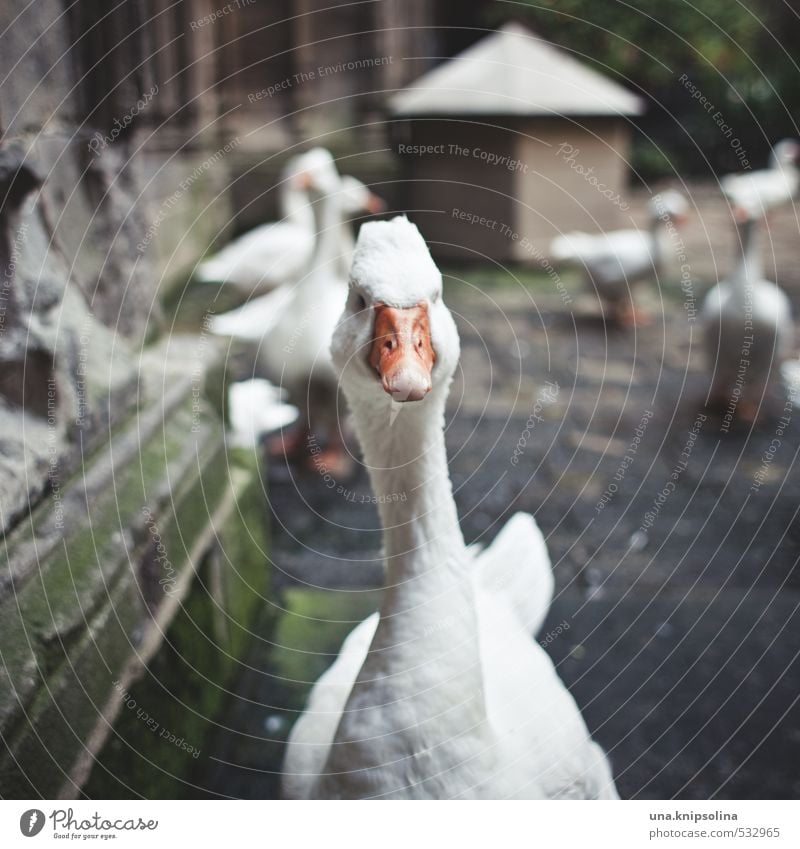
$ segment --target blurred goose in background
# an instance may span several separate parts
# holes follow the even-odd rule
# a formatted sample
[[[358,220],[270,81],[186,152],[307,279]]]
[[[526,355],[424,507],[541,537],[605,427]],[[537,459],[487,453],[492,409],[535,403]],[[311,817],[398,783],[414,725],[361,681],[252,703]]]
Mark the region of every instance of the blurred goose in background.
[[[237,238],[218,253],[198,265],[194,276],[196,281],[235,286],[249,295],[293,283],[305,273],[311,260],[315,241],[314,215],[310,205],[304,175],[331,156],[329,152],[321,148],[315,148],[292,159],[283,173],[280,190],[280,202],[283,219],[259,226]],[[355,177],[343,176],[340,182],[342,212],[348,215],[364,212],[380,212],[383,208],[383,202]],[[342,238],[352,246],[353,238],[349,221],[342,218]]]
[[[235,447],[255,448],[263,436],[291,424],[297,419],[299,412],[296,407],[285,402],[286,392],[277,388],[265,379],[255,378],[249,380],[234,382],[228,386],[228,443]]]
[[[800,180],[797,164],[800,153],[800,143],[793,139],[785,139],[776,144],[770,155],[769,168],[762,170],[728,175],[720,181],[721,189],[733,207],[735,215],[763,216],[772,209],[786,203],[792,199],[797,191]]]
[[[649,203],[650,225],[648,230],[628,229],[596,234],[574,232],[557,237],[551,242],[550,255],[553,262],[573,265],[583,270],[587,285],[607,303],[614,318],[623,326],[633,326],[647,322],[647,318],[637,311],[634,304],[632,288],[635,283],[658,275],[674,247],[673,236],[669,228],[682,226],[688,215],[689,206],[685,197],[677,191],[667,190],[652,198]]]
[[[365,223],[358,238],[347,305],[339,321],[331,346],[375,493],[398,495],[380,502],[388,585],[379,612],[361,623],[348,637],[335,663],[312,689],[307,708],[292,729],[284,765],[283,792],[288,798],[617,798],[606,756],[591,739],[576,704],[531,633],[540,626],[552,597],[553,579],[545,542],[532,516],[515,514],[487,550],[477,554],[465,547],[452,494],[444,438],[445,403],[459,358],[459,339],[452,316],[442,300],[442,279],[418,230],[402,216],[388,222]]]
[[[306,170],[298,175],[308,193],[315,220],[316,239],[309,267],[297,283],[284,286],[232,312],[212,319],[211,328],[215,333],[259,340],[256,370],[287,391],[289,398],[300,410],[298,428],[271,443],[271,451],[311,460],[308,437],[313,433],[319,447],[313,457],[314,464],[333,474],[344,475],[350,468],[349,458],[343,447],[338,418],[338,382],[330,358],[330,341],[336,322],[345,302],[347,289],[346,255],[351,243],[342,242],[342,220],[340,180],[333,158],[327,151],[320,151]]]
[[[764,279],[759,235],[760,215],[740,207],[736,228],[738,261],[728,280],[713,287],[706,296],[701,309],[705,348],[713,375],[711,389],[711,402],[724,407],[733,404],[737,415],[746,420],[755,420],[769,382],[788,353],[793,342],[793,327],[790,303],[786,295],[776,284]]]
[[[294,285],[303,275],[299,275],[297,279],[284,284],[273,291],[255,298],[236,308],[211,319],[210,328],[215,334],[229,336],[242,340],[259,340],[284,316],[283,309],[291,300]],[[346,277],[349,272],[355,242],[353,232],[351,215],[360,212],[378,213],[385,208],[385,203],[356,178],[345,175],[339,178],[338,206],[340,221],[337,261],[339,275]],[[310,271],[310,256],[303,270]],[[312,215],[313,210],[309,204]]]

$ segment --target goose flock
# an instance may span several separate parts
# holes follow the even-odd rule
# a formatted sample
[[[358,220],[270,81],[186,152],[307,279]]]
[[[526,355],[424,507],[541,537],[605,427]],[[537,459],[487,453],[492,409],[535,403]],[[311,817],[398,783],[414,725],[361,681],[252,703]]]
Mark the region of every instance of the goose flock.
[[[281,780],[286,798],[528,798],[618,798],[608,757],[591,737],[576,704],[534,636],[548,613],[554,582],[546,543],[532,515],[514,514],[489,547],[479,551],[465,545],[453,497],[444,438],[445,403],[459,358],[459,336],[442,294],[442,276],[416,226],[403,216],[363,224],[354,243],[350,222],[354,213],[379,211],[383,204],[359,182],[340,174],[329,151],[317,148],[292,159],[282,176],[284,220],[253,230],[198,267],[198,280],[242,289],[247,299],[241,307],[212,319],[213,332],[253,344],[259,378],[230,386],[231,419],[237,444],[255,446],[262,435],[298,419],[296,429],[272,447],[289,455],[301,455],[311,432],[326,445],[322,460],[329,471],[345,469],[340,413],[347,408],[374,491],[403,496],[379,502],[387,584],[380,610],[351,631],[334,663],[312,688],[305,709],[290,733]],[[709,291],[700,310],[711,379],[710,399],[722,405],[736,398],[738,415],[754,419],[794,340],[789,300],[776,284],[763,278],[759,232],[768,211],[792,199],[798,187],[798,142],[784,141],[775,146],[768,170],[725,178],[721,184],[735,223],[736,262],[730,276]],[[631,285],[659,275],[670,253],[674,233],[686,220],[690,205],[681,193],[667,189],[651,200],[649,228],[600,234],[570,233],[555,239],[549,252],[554,261],[575,265],[622,326],[646,321],[631,295]]]

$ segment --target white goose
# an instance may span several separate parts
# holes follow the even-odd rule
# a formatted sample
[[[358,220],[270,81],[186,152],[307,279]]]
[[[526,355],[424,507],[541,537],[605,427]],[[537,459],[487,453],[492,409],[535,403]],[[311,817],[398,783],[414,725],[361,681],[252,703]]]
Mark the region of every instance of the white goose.
[[[259,340],[277,324],[284,319],[284,311],[293,298],[293,286],[304,276],[300,273],[297,278],[278,287],[273,291],[255,298],[236,308],[211,319],[210,328],[213,333],[243,340]],[[338,276],[346,278],[351,262],[355,242],[352,227],[352,215],[362,212],[378,213],[386,207],[383,200],[373,193],[359,180],[349,175],[341,175],[339,179],[338,197],[336,201],[339,217],[339,233],[336,258]],[[314,173],[315,165],[324,170],[329,170],[332,162],[328,153],[328,158],[319,156],[309,162],[308,173]],[[303,181],[305,186],[307,209],[315,216],[308,197],[309,178],[299,171],[295,178]],[[311,271],[312,251],[305,261],[303,271],[307,274]],[[339,288],[344,296],[346,289]],[[310,230],[315,234],[315,225]]]
[[[797,191],[800,180],[797,163],[800,152],[800,143],[792,139],[785,139],[776,144],[771,153],[768,169],[740,174],[731,174],[721,179],[720,186],[733,207],[747,209],[747,214],[763,216],[770,210],[791,200]]]
[[[711,394],[713,403],[727,405],[733,402],[738,415],[747,420],[756,418],[766,388],[780,363],[786,356],[792,343],[793,331],[790,302],[784,292],[775,284],[763,278],[760,241],[758,229],[761,219],[754,215],[749,215],[740,207],[737,222],[737,238],[738,262],[728,281],[722,282],[711,289],[704,300],[701,312],[705,346],[713,376]]]
[[[661,270],[673,247],[673,228],[681,225],[688,215],[688,203],[683,195],[673,190],[667,190],[653,197],[649,203],[650,225],[648,230],[628,229],[596,234],[574,232],[560,236],[553,240],[550,247],[550,255],[554,262],[571,264],[583,269],[587,284],[610,306],[613,316],[623,325],[634,325],[647,319],[635,311],[632,294],[632,286],[640,281],[656,276]]]
[[[285,285],[230,314],[217,317],[211,323],[212,331],[241,337],[258,339],[258,371],[288,392],[290,400],[300,409],[299,424],[295,431],[271,447],[274,453],[303,454],[309,459],[306,437],[311,430],[324,450],[314,456],[314,462],[323,464],[333,473],[344,474],[350,465],[342,444],[338,416],[338,380],[330,358],[330,339],[347,295],[346,255],[351,243],[342,239],[342,222],[340,180],[333,158],[327,151],[319,151],[310,166],[298,176],[307,189],[315,219],[316,241],[308,269],[297,283]]]
[[[459,354],[459,340],[451,314],[441,299],[441,277],[417,229],[403,217],[364,225],[358,238],[347,305],[331,345],[375,492],[401,496],[380,504],[388,582],[380,612],[361,623],[347,639],[337,660],[312,689],[307,708],[292,729],[284,765],[283,791],[289,798],[498,798],[617,797],[607,761],[589,735],[579,711],[542,648],[530,637],[547,612],[554,584],[545,544],[532,516],[516,513],[487,551],[475,556],[464,544],[453,499],[444,442],[444,407]]]
[[[330,158],[329,152],[321,148],[315,148],[292,159],[282,175],[280,191],[280,202],[283,219],[259,226],[237,238],[215,255],[199,264],[195,273],[195,281],[207,283],[216,283],[235,286],[249,295],[296,282],[307,269],[312,256],[315,242],[314,215],[310,205],[304,175]],[[383,202],[355,177],[346,176],[341,178],[340,186],[342,210],[349,215],[361,212],[379,212],[383,207]],[[342,238],[352,240],[349,221],[342,220]]]
[[[228,444],[237,447],[253,448],[257,446],[261,437],[292,423],[298,418],[299,412],[297,408],[285,402],[286,391],[280,390],[265,379],[256,378],[247,380],[234,382],[228,386]]]

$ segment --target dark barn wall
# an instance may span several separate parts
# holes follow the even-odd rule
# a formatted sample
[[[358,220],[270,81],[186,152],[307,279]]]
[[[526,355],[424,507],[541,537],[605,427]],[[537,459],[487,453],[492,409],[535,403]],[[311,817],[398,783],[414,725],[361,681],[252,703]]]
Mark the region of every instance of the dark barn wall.
[[[508,162],[514,158],[514,134],[497,122],[468,119],[440,120],[419,119],[397,123],[393,147],[399,158],[402,178],[400,195],[404,206],[425,235],[435,256],[441,258],[478,261],[484,256],[507,261],[513,257],[512,245],[503,229],[512,226],[513,172],[501,164],[492,164],[480,156],[485,152]],[[460,217],[460,213],[477,217],[468,219]]]

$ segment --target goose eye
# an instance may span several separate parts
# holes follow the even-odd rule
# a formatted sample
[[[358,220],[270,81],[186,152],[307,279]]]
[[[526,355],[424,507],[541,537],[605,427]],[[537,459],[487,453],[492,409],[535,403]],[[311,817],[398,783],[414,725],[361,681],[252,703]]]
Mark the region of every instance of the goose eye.
[[[366,301],[364,297],[360,294],[356,293],[354,297],[354,307],[356,311],[363,311],[366,307]]]

